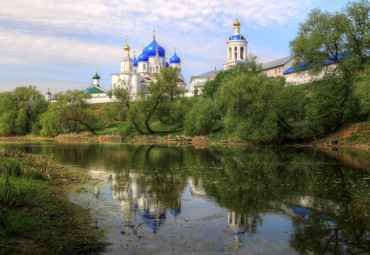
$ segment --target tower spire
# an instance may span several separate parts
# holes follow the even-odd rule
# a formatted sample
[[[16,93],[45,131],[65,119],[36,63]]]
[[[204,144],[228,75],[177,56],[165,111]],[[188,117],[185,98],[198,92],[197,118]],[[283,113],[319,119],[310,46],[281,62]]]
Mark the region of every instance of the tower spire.
[[[153,39],[155,39],[156,35],[155,36],[156,30],[153,30]]]
[[[126,34],[126,47],[125,45],[124,49],[126,52],[130,51],[130,47],[128,43],[129,36],[130,35]]]

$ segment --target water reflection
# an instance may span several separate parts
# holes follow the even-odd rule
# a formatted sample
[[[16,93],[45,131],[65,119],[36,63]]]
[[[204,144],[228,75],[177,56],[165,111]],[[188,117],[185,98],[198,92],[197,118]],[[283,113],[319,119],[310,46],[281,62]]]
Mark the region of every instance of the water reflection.
[[[74,201],[92,209],[97,218],[99,227],[109,226],[111,230],[108,236],[113,243],[108,252],[117,253],[124,247],[129,253],[157,254],[159,249],[163,254],[184,253],[207,253],[211,254],[250,253],[276,254],[293,253],[333,254],[351,253],[356,254],[369,253],[370,230],[369,211],[369,172],[366,168],[352,167],[327,154],[308,150],[261,148],[230,148],[214,147],[198,150],[190,147],[138,146],[125,145],[69,144],[58,145],[34,147],[36,146],[18,145],[29,152],[55,155],[60,162],[81,167],[88,170],[91,176],[99,181],[84,193],[75,193]]]

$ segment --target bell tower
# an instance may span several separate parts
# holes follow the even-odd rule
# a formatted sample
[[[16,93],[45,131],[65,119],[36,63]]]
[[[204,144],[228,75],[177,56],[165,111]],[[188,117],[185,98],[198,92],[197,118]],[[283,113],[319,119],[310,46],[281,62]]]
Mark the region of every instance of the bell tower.
[[[234,35],[230,36],[228,41],[227,44],[227,62],[223,64],[224,70],[226,70],[235,65],[239,63],[247,63],[247,45],[248,43],[243,35],[240,34],[240,27],[241,23],[238,20],[238,16],[233,24],[234,26]]]

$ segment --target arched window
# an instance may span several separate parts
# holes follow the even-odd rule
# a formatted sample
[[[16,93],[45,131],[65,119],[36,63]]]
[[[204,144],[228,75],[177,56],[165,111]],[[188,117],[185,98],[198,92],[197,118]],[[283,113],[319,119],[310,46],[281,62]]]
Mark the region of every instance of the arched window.
[[[236,61],[237,57],[237,48],[236,46],[234,50],[235,56],[234,60],[235,59]]]
[[[143,68],[145,71],[146,67],[146,64],[143,64]]]
[[[243,59],[244,53],[244,47],[241,47],[240,50],[240,59]]]
[[[232,56],[232,50],[230,46],[229,48],[229,60],[231,60]]]

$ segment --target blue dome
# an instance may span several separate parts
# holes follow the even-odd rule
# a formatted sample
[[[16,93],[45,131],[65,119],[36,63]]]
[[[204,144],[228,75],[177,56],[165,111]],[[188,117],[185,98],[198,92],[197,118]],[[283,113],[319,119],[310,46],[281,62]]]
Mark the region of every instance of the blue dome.
[[[230,40],[245,40],[244,36],[240,35],[235,35],[231,36]]]
[[[169,67],[169,64],[166,60],[166,68]]]
[[[139,56],[137,61],[140,62],[145,62],[149,60],[148,54],[147,56],[144,52],[140,55]]]
[[[170,62],[171,64],[174,63],[181,63],[181,59],[178,57],[176,53],[174,53],[174,55],[170,58]]]
[[[154,57],[156,54],[156,47],[158,47],[158,52],[160,57],[164,57],[165,55],[165,49],[156,42],[154,38],[153,40],[149,45],[144,48],[143,52],[149,57]]]
[[[138,61],[135,56],[133,59],[133,66],[137,67],[138,65]]]

